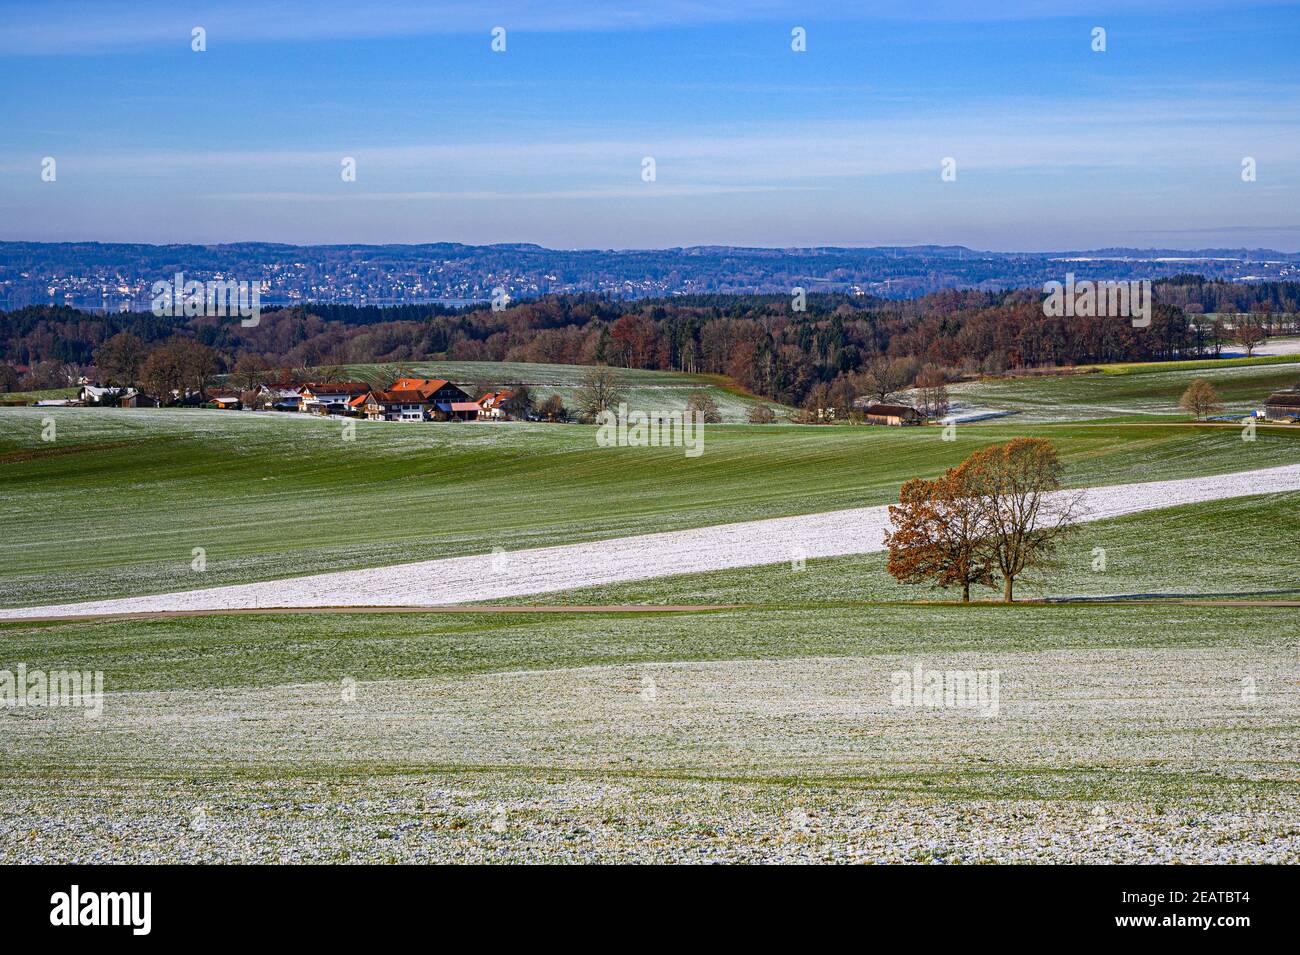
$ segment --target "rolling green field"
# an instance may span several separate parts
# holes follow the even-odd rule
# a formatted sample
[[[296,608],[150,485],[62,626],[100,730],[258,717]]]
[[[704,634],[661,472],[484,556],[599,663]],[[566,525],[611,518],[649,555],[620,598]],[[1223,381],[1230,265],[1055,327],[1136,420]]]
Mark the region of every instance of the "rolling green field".
[[[78,396],[80,389],[73,387],[66,388],[19,392],[0,392],[0,403],[19,405],[30,404],[40,400],[53,399],[74,399]]]
[[[1077,597],[1159,597],[1300,599],[1300,572],[1294,546],[1300,539],[1300,493],[1285,493],[1182,506],[1086,524],[1065,541],[1053,565],[1016,583],[1022,599],[1059,599]],[[765,607],[850,607],[856,603],[959,599],[960,591],[899,584],[887,573],[885,554],[809,560],[801,571],[785,563],[537,595],[529,603],[556,605],[674,605],[741,604]],[[976,600],[1000,599],[1000,592],[975,587],[971,596]]]
[[[1292,610],[1275,608],[1103,605],[977,606],[828,605],[687,614],[417,614],[257,615],[9,627],[0,630],[8,655],[33,667],[101,669],[110,688],[98,720],[71,708],[0,713],[0,861],[520,861],[1295,862],[1300,855],[1294,734],[1300,724]],[[1001,690],[995,713],[897,707],[890,696],[896,675],[919,666],[997,672]]]
[[[1264,602],[1297,598],[1298,493],[1190,505],[1089,524],[1067,542],[1058,565],[1022,594],[1153,599],[954,606],[950,594],[893,584],[879,555],[767,566],[531,597],[555,612],[233,614],[155,619],[0,624],[0,669],[102,671],[107,694],[98,720],[72,708],[0,709],[0,861],[423,862],[427,861],[1300,862],[1300,673],[1294,607]],[[1247,443],[1237,427],[1193,426],[1164,410],[1184,375],[1164,372],[988,384],[986,395],[1014,387],[1022,414],[957,428],[957,441],[943,442],[939,428],[711,426],[699,459],[675,449],[599,449],[588,426],[358,424],[350,441],[338,420],[201,411],[0,409],[0,604],[7,606],[137,594],[885,503],[909,476],[934,474],[981,446],[1032,433],[1058,443],[1073,487],[1238,471],[1300,461],[1300,428],[1264,427]],[[997,711],[897,706],[892,681],[918,667],[999,674]],[[1216,370],[1216,383],[1241,401],[1285,382],[1274,367]],[[577,605],[739,605],[697,612],[576,610]],[[1171,596],[1229,597],[1214,607],[1180,603]],[[191,570],[191,549],[206,548],[207,571]]]
[[[586,426],[468,424],[415,426],[383,422],[356,422],[354,440],[345,440],[344,423],[302,416],[189,410],[125,410],[0,408],[0,604],[7,606],[143,594],[443,557],[609,538],[728,522],[888,503],[906,478],[939,473],[979,447],[1031,433],[1053,439],[1067,462],[1070,485],[1111,484],[1258,468],[1300,461],[1300,428],[1260,428],[1255,442],[1242,442],[1236,429],[1147,422],[1128,427],[1093,422],[1028,425],[1018,417],[958,428],[955,442],[942,441],[940,428],[713,426],[705,432],[705,453],[690,459],[680,449],[600,448]],[[190,566],[196,546],[206,553],[206,570],[199,575]],[[41,441],[44,420],[55,422],[56,441]]]
[[[1106,419],[1124,416],[1175,416],[1186,420],[1177,403],[1192,379],[1203,378],[1213,383],[1224,402],[1226,414],[1246,415],[1255,412],[1271,392],[1300,384],[1300,364],[1291,359],[1265,363],[1235,364],[1233,359],[1207,368],[1203,363],[1164,363],[1156,365],[1102,366],[1104,373],[1071,375],[1051,378],[991,379],[949,387],[954,403],[997,411],[1009,411],[1024,422]]]

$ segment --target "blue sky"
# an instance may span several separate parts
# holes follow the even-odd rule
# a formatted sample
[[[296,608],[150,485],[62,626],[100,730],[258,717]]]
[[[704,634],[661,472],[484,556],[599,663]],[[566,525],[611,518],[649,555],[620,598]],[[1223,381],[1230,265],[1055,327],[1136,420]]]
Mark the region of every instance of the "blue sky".
[[[1135,246],[1300,248],[1300,4],[1220,2],[964,3],[604,2],[500,3],[222,2],[0,2],[0,239],[172,242],[533,242],[561,248],[657,247],[715,243],[776,246],[942,243],[1002,250]],[[190,50],[195,25],[207,29],[207,51]],[[491,29],[506,28],[506,52],[491,51]],[[791,51],[792,28],[806,29],[807,52]],[[356,158],[356,182],[341,179],[342,157]],[[1256,160],[1257,181],[1242,182],[1242,158]],[[42,182],[41,161],[56,159],[57,180]],[[1107,51],[1093,53],[1091,32],[1104,27]],[[944,157],[956,159],[956,181],[939,176]],[[656,181],[642,181],[642,159],[655,158]]]

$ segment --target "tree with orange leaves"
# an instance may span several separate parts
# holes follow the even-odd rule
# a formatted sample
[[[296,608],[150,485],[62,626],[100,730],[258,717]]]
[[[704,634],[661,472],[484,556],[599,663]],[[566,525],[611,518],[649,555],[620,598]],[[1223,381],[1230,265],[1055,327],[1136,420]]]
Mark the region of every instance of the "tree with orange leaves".
[[[963,602],[969,602],[971,584],[996,587],[993,559],[980,525],[980,508],[972,493],[972,469],[964,463],[934,480],[912,479],[901,487],[900,503],[889,508],[893,529],[886,534],[889,573],[904,584],[931,581],[938,587],[961,585]]]
[[[1013,601],[1015,580],[1028,569],[1048,564],[1062,538],[1079,518],[1080,497],[1060,491],[1063,467],[1050,440],[1023,438],[982,449],[934,481],[914,479],[902,485],[899,504],[889,506],[892,528],[886,535],[889,573],[903,583],[933,582],[938,587],[962,585],[964,602],[968,602],[972,583],[995,588],[1001,577],[1004,602]]]

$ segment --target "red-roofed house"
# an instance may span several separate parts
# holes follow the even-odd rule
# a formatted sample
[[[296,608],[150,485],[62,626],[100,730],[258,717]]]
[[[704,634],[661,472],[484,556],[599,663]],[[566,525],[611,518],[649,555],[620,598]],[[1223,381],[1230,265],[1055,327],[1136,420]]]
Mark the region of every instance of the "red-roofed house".
[[[299,388],[300,402],[299,407],[301,411],[320,414],[341,413],[347,410],[349,402],[359,396],[364,396],[370,392],[370,386],[361,382],[343,382],[341,383],[310,383]]]
[[[370,392],[364,396],[361,406],[367,418],[373,420],[408,421],[477,420],[479,408],[461,388],[448,381],[436,379],[399,378],[388,389]]]
[[[394,388],[386,391],[375,391],[365,396],[364,409],[366,417],[372,420],[380,420],[410,422],[421,422],[430,420],[433,403],[429,396],[415,390],[398,390]]]
[[[470,400],[468,395],[459,387],[447,380],[435,379],[400,378],[392,384],[388,390],[393,391],[412,391],[421,393],[435,401],[444,402],[466,401]]]
[[[509,390],[501,390],[493,392],[487,392],[476,402],[480,409],[480,417],[497,420],[508,419],[510,415],[507,409],[509,403],[514,397],[514,392]]]

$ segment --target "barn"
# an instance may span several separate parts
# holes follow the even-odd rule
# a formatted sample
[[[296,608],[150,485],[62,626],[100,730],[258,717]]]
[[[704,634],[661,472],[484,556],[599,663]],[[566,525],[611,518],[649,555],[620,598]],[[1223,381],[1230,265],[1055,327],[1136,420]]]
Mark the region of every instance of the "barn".
[[[869,405],[865,411],[867,423],[891,426],[899,426],[918,425],[924,423],[925,415],[913,407],[901,405],[877,403]]]
[[[1279,421],[1300,420],[1300,391],[1293,390],[1274,393],[1265,402],[1264,406],[1265,418],[1271,421]]]

